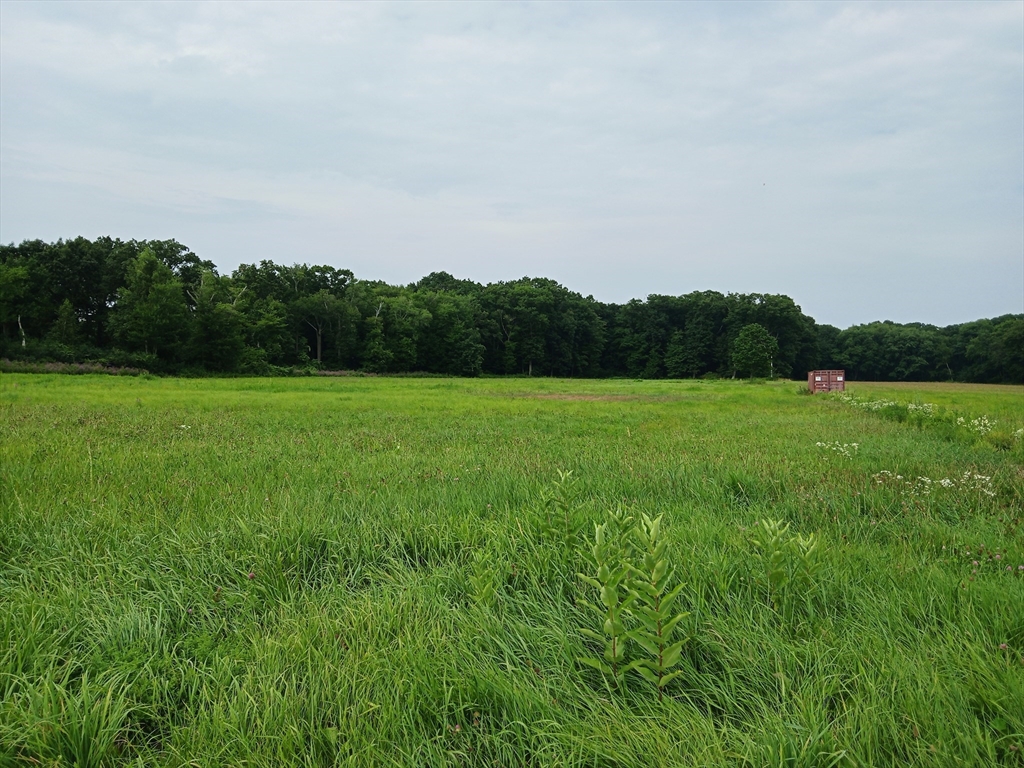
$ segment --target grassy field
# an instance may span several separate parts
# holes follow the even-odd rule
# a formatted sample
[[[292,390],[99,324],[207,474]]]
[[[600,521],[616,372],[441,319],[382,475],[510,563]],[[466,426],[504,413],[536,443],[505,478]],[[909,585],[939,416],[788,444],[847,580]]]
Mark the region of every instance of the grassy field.
[[[853,385],[857,398],[937,403],[937,415],[897,419],[824,396],[801,396],[798,383],[341,378],[196,380],[0,374],[0,765],[678,766],[1024,766],[1024,442],[1012,433],[1024,426],[1024,387]],[[634,669],[618,681],[590,665],[604,650],[599,591],[576,574],[600,577],[592,552],[596,530],[615,510],[638,521],[663,516],[668,590],[679,584],[677,638],[687,640],[664,692]],[[642,627],[639,601],[612,628],[626,648],[623,664],[650,657],[626,634]],[[642,563],[637,536],[607,529],[614,561]],[[763,519],[789,523],[768,546]],[[981,415],[998,421],[990,434],[968,428]]]
[[[1006,424],[1020,428],[1024,422],[1024,387],[1010,385],[959,384],[900,382],[851,382],[848,388],[854,395],[868,399],[883,398],[909,402],[930,402],[942,407],[976,415],[982,414],[1002,420]]]

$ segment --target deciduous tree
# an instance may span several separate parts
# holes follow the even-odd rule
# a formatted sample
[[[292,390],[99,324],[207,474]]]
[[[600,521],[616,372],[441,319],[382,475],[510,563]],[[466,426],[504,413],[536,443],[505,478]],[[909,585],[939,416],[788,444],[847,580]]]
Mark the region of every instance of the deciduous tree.
[[[749,376],[757,376],[766,377],[772,375],[773,360],[778,353],[778,343],[768,332],[764,327],[756,323],[751,323],[742,328],[733,344],[732,361],[735,372]]]

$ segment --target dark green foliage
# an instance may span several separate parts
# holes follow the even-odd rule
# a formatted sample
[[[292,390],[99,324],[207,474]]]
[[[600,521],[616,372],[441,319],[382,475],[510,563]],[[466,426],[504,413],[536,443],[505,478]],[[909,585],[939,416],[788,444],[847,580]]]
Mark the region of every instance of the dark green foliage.
[[[110,320],[110,329],[113,337],[124,349],[171,358],[179,354],[181,343],[188,337],[189,313],[183,286],[167,265],[158,259],[153,251],[147,247],[128,266],[125,286],[118,293],[118,301]]]
[[[246,343],[248,348],[263,353],[260,357],[270,364],[280,365],[284,363],[293,342],[289,327],[287,307],[280,301],[272,297],[260,298],[255,295],[242,292],[235,303],[236,308],[245,316]]]
[[[50,336],[59,343],[68,346],[73,346],[81,342],[81,331],[79,321],[74,309],[69,300],[65,299],[58,311],[57,317],[50,332]]]
[[[214,266],[174,240],[126,241],[103,237],[91,241],[82,237],[50,244],[38,240],[0,247],[0,356],[30,361],[96,362],[124,352],[153,357],[159,372],[206,371],[262,374],[315,368],[390,373],[420,372],[469,377],[487,374],[575,377],[690,378],[746,375],[802,378],[805,371],[821,367],[844,367],[850,380],[952,380],[1011,383],[1024,381],[1024,316],[1013,315],[943,328],[919,324],[872,323],[843,330],[817,324],[788,296],[766,294],[725,294],[707,290],[676,296],[654,294],[619,305],[601,303],[545,278],[529,278],[483,285],[437,271],[406,287],[358,279],[348,270],[325,265],[241,264],[229,278],[218,276]],[[744,329],[759,325],[777,346],[765,371],[763,349],[750,350]]]
[[[672,336],[669,342],[666,353],[665,362],[666,373],[668,378],[685,378],[687,373],[690,369],[685,343],[685,335],[683,331],[675,331]]]
[[[764,327],[756,323],[751,323],[741,329],[733,344],[732,361],[733,367],[736,372],[747,376],[768,377],[774,375],[774,362],[779,349],[779,344],[768,332]]]
[[[855,326],[842,331],[828,326],[819,327],[818,347],[821,367],[844,367],[850,380],[903,381],[960,381],[982,383],[1024,383],[1024,315],[1006,315],[992,319],[986,319],[943,328],[919,323],[899,324],[887,321]]]
[[[29,287],[29,270],[27,266],[18,263],[12,259],[9,263],[0,262],[0,321],[3,325],[6,334],[9,323],[16,326],[22,314],[29,310],[27,299]]]
[[[207,272],[202,276],[199,286],[190,294],[194,307],[186,359],[214,371],[231,371],[236,369],[244,352],[244,316],[236,310],[230,299],[230,283],[225,279],[216,277],[212,272]]]
[[[594,300],[568,290],[554,281],[540,278],[523,278],[514,282],[490,284],[479,293],[478,300],[482,315],[480,329],[484,348],[484,371],[499,373],[571,377],[596,375],[600,370],[601,355],[605,337],[604,323],[596,311]]]
[[[416,369],[424,371],[462,376],[479,376],[483,369],[484,348],[477,323],[479,311],[476,300],[460,292],[446,289],[434,292],[425,290],[422,282],[415,296],[417,302],[430,317],[419,330],[418,339]]]
[[[385,372],[389,369],[393,356],[392,352],[386,347],[382,319],[378,316],[366,318],[366,328],[365,341],[362,355],[365,370],[380,373]]]

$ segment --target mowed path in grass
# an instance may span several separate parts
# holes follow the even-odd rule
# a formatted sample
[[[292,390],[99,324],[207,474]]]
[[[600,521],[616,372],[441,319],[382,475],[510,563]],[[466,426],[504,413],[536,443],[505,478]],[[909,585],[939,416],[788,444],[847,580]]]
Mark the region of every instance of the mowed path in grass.
[[[795,382],[345,378],[194,380],[5,374],[0,386],[0,761],[135,761],[145,765],[954,765],[1019,764],[1024,742],[1023,452],[882,419],[826,397],[804,396]],[[577,659],[600,652],[579,630],[601,628],[582,601],[598,598],[575,574],[587,570],[593,526],[615,507],[665,519],[690,642],[663,702],[639,675],[618,691]],[[788,618],[776,611],[753,537],[759,519],[788,520],[794,533],[819,535],[822,563],[804,609]],[[1022,388],[903,387],[851,383],[857,396],[927,401],[1023,426]],[[569,540],[544,534],[541,499],[560,471],[572,471],[579,491]],[[473,601],[469,577],[482,554],[489,561],[497,596],[485,606]],[[935,491],[875,479],[882,472],[935,481]],[[85,731],[96,748],[84,757],[74,735]],[[965,471],[990,480],[959,484]]]

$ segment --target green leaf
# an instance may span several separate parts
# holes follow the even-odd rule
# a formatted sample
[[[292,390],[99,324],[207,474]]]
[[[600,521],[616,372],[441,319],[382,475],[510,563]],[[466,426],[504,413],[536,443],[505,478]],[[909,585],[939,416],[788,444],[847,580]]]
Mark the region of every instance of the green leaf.
[[[658,582],[668,573],[669,564],[667,560],[663,559],[656,562],[655,566],[652,573],[652,582]]]
[[[686,639],[670,646],[663,651],[662,658],[662,666],[665,668],[669,668],[675,665],[680,659],[682,647],[686,644]]]
[[[659,655],[660,647],[656,639],[652,639],[650,636],[639,634],[631,634],[628,636],[652,656],[656,657]]]
[[[634,615],[644,623],[649,626],[656,632],[657,626],[660,613],[647,605],[640,604],[633,611]]]
[[[658,631],[658,627],[657,623],[651,623],[644,621],[632,632],[640,637],[645,637],[656,643],[660,643],[660,637]]]
[[[684,584],[679,584],[677,587],[667,593],[661,600],[661,606],[662,610],[667,610],[671,604],[678,596],[683,588]]]
[[[622,667],[622,673],[625,674],[631,671],[647,665],[647,660],[639,659],[630,662]]]
[[[612,671],[611,667],[596,659],[587,658],[579,657],[576,662],[589,666],[598,670],[607,675],[611,675]]]
[[[671,635],[678,623],[691,614],[688,613],[681,613],[664,623],[662,629],[663,635],[667,637]]]
[[[636,592],[641,593],[650,597],[656,597],[659,591],[652,585],[646,581],[640,581],[638,580],[631,583],[631,585]]]
[[[620,638],[616,643],[607,642],[603,657],[610,663],[618,664],[622,661],[625,655],[626,645],[624,641]]]
[[[597,589],[601,589],[601,584],[595,579],[589,576],[583,574],[577,573],[578,578],[579,578],[589,585]]]
[[[618,605],[619,601],[619,595],[616,589],[612,585],[606,584],[601,589],[600,597],[603,604],[608,608],[612,608]]]
[[[684,670],[678,670],[664,675],[661,679],[660,687],[665,687],[669,682],[682,674]]]
[[[625,634],[625,628],[621,621],[614,619],[610,619],[606,621],[604,629],[609,636],[617,636]]]
[[[658,685],[659,680],[659,676],[653,671],[645,665],[637,665],[634,669],[639,674],[654,685]]]

